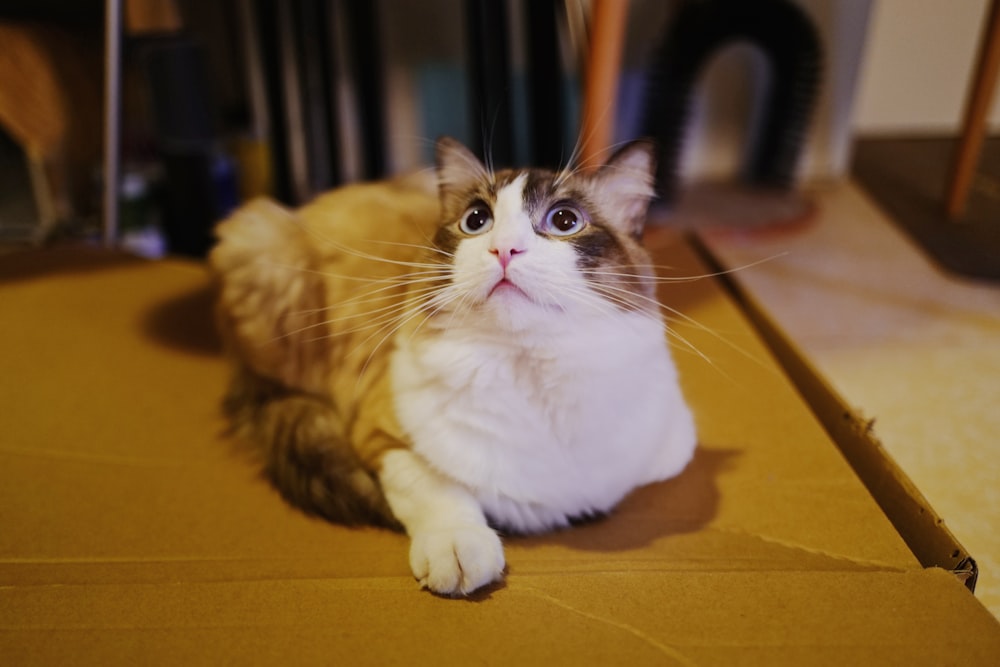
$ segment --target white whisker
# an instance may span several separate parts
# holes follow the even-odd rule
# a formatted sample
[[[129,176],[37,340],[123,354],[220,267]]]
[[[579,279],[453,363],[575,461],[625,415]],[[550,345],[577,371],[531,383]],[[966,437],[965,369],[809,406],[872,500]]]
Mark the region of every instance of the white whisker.
[[[643,303],[667,313],[667,320],[669,324],[667,328],[668,333],[686,344],[713,367],[718,367],[705,355],[699,351],[678,333],[674,324],[677,323],[689,326],[706,333],[743,356],[757,364],[764,366],[762,361],[715,330],[699,322],[693,318],[678,310],[665,304],[654,298],[639,294],[620,287],[598,283],[591,285],[593,289],[609,294],[627,294]]]
[[[372,239],[368,239],[364,242],[397,247],[401,247],[427,251],[437,253],[447,258],[452,258],[453,254],[435,246],[420,244],[389,241]]]
[[[688,276],[663,276],[659,275],[647,276],[641,274],[624,271],[611,271],[604,269],[583,269],[582,273],[591,276],[599,276],[633,278],[638,282],[647,281],[662,283],[681,283],[694,282],[708,278],[724,276],[749,269],[785,256],[788,252],[782,252],[747,264],[732,268],[703,274]],[[642,268],[675,270],[674,267],[667,267],[655,265],[643,265]]]

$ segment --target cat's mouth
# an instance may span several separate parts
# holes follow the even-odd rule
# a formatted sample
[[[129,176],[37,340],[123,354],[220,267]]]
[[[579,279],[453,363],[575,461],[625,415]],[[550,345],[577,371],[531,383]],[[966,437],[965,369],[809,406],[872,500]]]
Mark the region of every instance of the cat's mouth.
[[[530,296],[513,282],[504,276],[492,287],[486,298],[490,298],[495,296],[512,295],[517,295],[530,300]]]

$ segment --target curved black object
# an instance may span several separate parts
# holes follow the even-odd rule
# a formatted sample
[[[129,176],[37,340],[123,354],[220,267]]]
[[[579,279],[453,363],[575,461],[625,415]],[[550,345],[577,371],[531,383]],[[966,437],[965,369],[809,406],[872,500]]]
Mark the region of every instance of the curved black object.
[[[703,66],[723,47],[738,41],[747,41],[761,50],[772,68],[772,84],[766,100],[755,144],[745,163],[744,177],[751,185],[786,189],[792,184],[804,136],[818,95],[822,57],[820,41],[811,19],[796,5],[786,0],[689,0],[680,7],[670,23],[650,74],[650,93],[647,102],[644,131],[658,140],[660,155],[657,177],[658,195],[669,201],[676,195],[679,161],[688,118],[690,99]]]

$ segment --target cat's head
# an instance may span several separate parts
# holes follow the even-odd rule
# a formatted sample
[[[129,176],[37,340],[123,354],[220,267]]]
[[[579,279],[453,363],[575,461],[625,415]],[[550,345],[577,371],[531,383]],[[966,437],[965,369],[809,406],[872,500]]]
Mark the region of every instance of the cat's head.
[[[438,248],[451,256],[453,263],[449,292],[461,307],[493,315],[512,328],[528,327],[539,317],[551,317],[553,313],[609,314],[628,310],[656,313],[649,258],[640,241],[648,205],[653,194],[654,155],[651,143],[640,141],[626,145],[595,173],[522,169],[493,172],[459,142],[447,137],[439,140],[435,151],[443,219],[434,240]]]

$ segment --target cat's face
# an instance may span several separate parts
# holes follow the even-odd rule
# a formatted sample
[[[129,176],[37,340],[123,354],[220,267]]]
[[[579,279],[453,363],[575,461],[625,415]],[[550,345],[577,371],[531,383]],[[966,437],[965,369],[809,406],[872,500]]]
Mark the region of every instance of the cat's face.
[[[648,254],[638,244],[651,192],[653,161],[650,146],[640,143],[629,145],[595,174],[530,170],[506,170],[493,174],[459,143],[446,138],[438,142],[438,172],[444,217],[434,240],[439,249],[449,254],[453,265],[448,290],[455,308],[491,315],[503,326],[516,329],[531,326],[539,317],[550,318],[561,313],[612,313],[627,310],[654,311]]]

